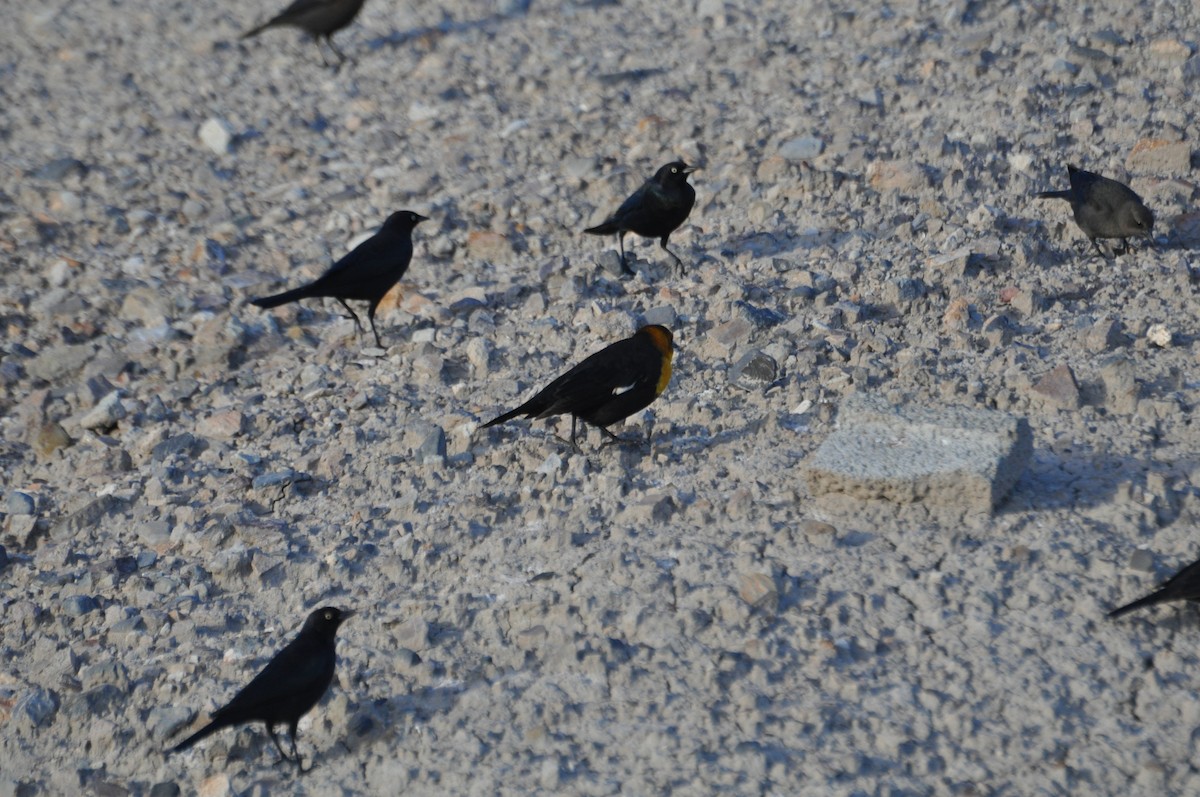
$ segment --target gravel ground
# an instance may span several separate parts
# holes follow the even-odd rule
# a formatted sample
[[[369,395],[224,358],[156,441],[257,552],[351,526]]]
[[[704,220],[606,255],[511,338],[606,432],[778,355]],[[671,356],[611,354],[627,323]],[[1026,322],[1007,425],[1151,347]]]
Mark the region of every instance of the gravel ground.
[[[1169,605],[1111,623],[1103,615],[1194,559],[1200,484],[1195,250],[1200,241],[1191,145],[1200,136],[1194,3],[889,2],[850,9],[824,2],[372,2],[336,41],[355,61],[333,73],[295,30],[235,39],[280,7],[262,3],[49,0],[12,9],[0,37],[0,213],[4,518],[0,533],[0,794],[326,794],[921,795],[1195,794],[1200,791],[1197,610]],[[996,408],[1029,419],[1034,459],[995,512],[810,496],[800,467],[836,426],[840,401],[863,390],[916,405]],[[576,453],[559,441],[570,421],[477,426],[646,319],[671,326],[680,350],[668,392],[621,430],[650,444],[601,448],[594,430]],[[340,634],[338,680],[302,725],[300,745],[315,771],[297,779],[259,728],[223,732],[177,758],[159,751],[229,697],[324,603],[359,611]],[[412,267],[380,316],[381,351],[327,300],[260,312],[245,300],[310,279],[401,207],[424,214]],[[671,241],[687,266],[680,278],[655,242],[628,238],[637,276],[613,273],[614,242],[580,234],[672,157],[698,164],[696,210]],[[1128,182],[1157,213],[1156,243],[1114,260],[1094,257],[1064,204],[1030,197],[1066,185],[1067,162]]]

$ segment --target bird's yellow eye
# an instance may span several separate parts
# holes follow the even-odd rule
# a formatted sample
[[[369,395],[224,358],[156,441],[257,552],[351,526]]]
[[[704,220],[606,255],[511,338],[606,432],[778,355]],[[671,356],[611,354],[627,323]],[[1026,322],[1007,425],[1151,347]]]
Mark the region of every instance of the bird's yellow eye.
[[[334,619],[333,616],[333,612],[329,611],[328,610],[325,614],[325,618],[326,620],[330,620]]]
[[[678,173],[678,168],[674,167],[671,170],[672,173]]]

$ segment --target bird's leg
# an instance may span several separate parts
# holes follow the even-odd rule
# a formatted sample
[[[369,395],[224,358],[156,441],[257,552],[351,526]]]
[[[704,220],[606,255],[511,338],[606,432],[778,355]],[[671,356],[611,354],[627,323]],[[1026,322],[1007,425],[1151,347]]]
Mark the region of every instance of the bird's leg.
[[[325,40],[331,51],[338,57],[338,61],[335,67],[335,71],[340,69],[341,67],[347,59],[345,55],[333,42],[331,35],[326,35]]]
[[[276,746],[283,761],[291,761],[292,759],[286,754],[275,730],[274,723],[268,722],[267,725],[267,729],[270,737]]]
[[[572,431],[570,440],[567,439],[556,433],[552,435],[562,443],[570,445],[576,453],[582,453],[576,442],[576,416],[572,415]]]
[[[668,239],[669,236],[663,236],[660,241],[661,248],[669,254],[675,261],[678,268],[679,276],[683,277],[684,271],[683,263],[679,257],[667,247]]]
[[[311,763],[309,768],[305,769],[298,751],[297,742],[298,724],[298,720],[290,723],[290,731],[292,747],[292,755],[300,774],[304,774],[312,769]]]
[[[375,338],[376,346],[381,349],[383,348],[380,337],[375,324],[375,313],[378,302],[376,302],[371,305],[368,311],[368,319]]]
[[[619,245],[621,266],[624,273],[631,274],[635,273],[627,264],[623,242],[625,231],[620,231],[618,234],[618,239]]]
[[[1119,253],[1115,254],[1125,255],[1131,253],[1132,249],[1128,239],[1126,238],[1121,238],[1122,248]]]
[[[1099,240],[1093,237],[1092,242],[1097,252],[1103,259],[1107,259],[1107,257],[1099,243]]]
[[[363,328],[357,315],[350,307],[344,299],[337,298],[337,301],[346,309],[350,316],[354,321],[359,332],[363,332]]]
[[[326,68],[333,66],[336,71],[337,65],[330,64],[324,49],[321,45],[322,37],[316,34],[313,39],[317,47],[322,59],[323,66],[328,67]]]

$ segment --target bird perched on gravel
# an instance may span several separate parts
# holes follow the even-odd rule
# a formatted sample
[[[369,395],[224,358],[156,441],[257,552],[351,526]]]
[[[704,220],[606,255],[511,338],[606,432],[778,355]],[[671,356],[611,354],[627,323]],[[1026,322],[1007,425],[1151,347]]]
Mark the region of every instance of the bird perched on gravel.
[[[614,214],[599,225],[583,230],[587,234],[604,235],[617,234],[619,243],[622,269],[632,274],[626,262],[623,240],[626,233],[632,232],[644,237],[659,238],[662,249],[672,256],[682,275],[683,267],[682,260],[667,247],[669,235],[686,220],[695,203],[695,190],[688,182],[688,175],[696,170],[679,160],[663,166],[636,191],[623,202]]]
[[[228,704],[214,712],[210,723],[169,750],[168,754],[183,751],[199,741],[224,728],[249,722],[263,721],[283,760],[292,761],[304,772],[297,748],[297,726],[300,719],[315,706],[331,684],[335,671],[335,636],[339,626],[355,612],[324,606],[309,614],[298,636],[281,650],[251,682],[236,694]],[[275,730],[278,723],[286,723],[291,737],[292,754],[290,758],[284,751]]]
[[[1170,601],[1181,600],[1200,602],[1200,560],[1185,567],[1164,583],[1153,593],[1109,612],[1109,618],[1116,618],[1137,609]]]
[[[1063,199],[1070,203],[1075,221],[1103,257],[1104,253],[1097,241],[1101,238],[1121,238],[1123,247],[1122,253],[1129,250],[1128,237],[1151,237],[1155,217],[1135,192],[1120,182],[1068,165],[1071,188],[1066,191],[1040,192],[1035,197]]]
[[[358,317],[345,300],[363,300],[369,302],[368,319],[378,347],[383,348],[374,320],[379,303],[407,271],[413,252],[412,232],[415,226],[428,218],[404,209],[391,214],[377,233],[354,249],[330,267],[321,277],[306,285],[275,295],[250,300],[252,304],[262,308],[272,308],[304,298],[325,297],[337,299],[350,314],[361,332],[362,326]]]
[[[576,437],[577,421],[582,420],[597,427],[614,442],[625,442],[606,428],[648,406],[665,390],[672,374],[673,338],[670,330],[660,324],[641,327],[633,336],[617,342],[591,355],[552,382],[522,405],[487,422],[481,428],[493,426],[517,417],[544,418],[564,414],[572,415],[571,443],[577,450]]]
[[[300,28],[314,37],[325,65],[330,66],[320,43],[323,38],[331,51],[337,56],[338,60],[335,66],[339,67],[347,58],[334,44],[331,35],[350,24],[364,5],[365,0],[295,0],[286,9],[272,19],[242,35],[242,39],[252,37],[269,28],[284,26],[290,26]]]

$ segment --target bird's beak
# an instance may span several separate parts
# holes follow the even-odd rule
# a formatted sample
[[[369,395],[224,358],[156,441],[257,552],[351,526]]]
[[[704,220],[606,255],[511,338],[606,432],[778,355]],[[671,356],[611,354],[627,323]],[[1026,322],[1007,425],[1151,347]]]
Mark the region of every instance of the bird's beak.
[[[427,220],[429,220],[429,217],[414,213],[413,215],[416,217],[417,223]]]
[[[359,613],[353,610],[343,610],[340,612],[341,616],[341,623]]]
[[[686,166],[683,170],[683,174],[690,174],[699,170],[700,167],[694,166]]]

